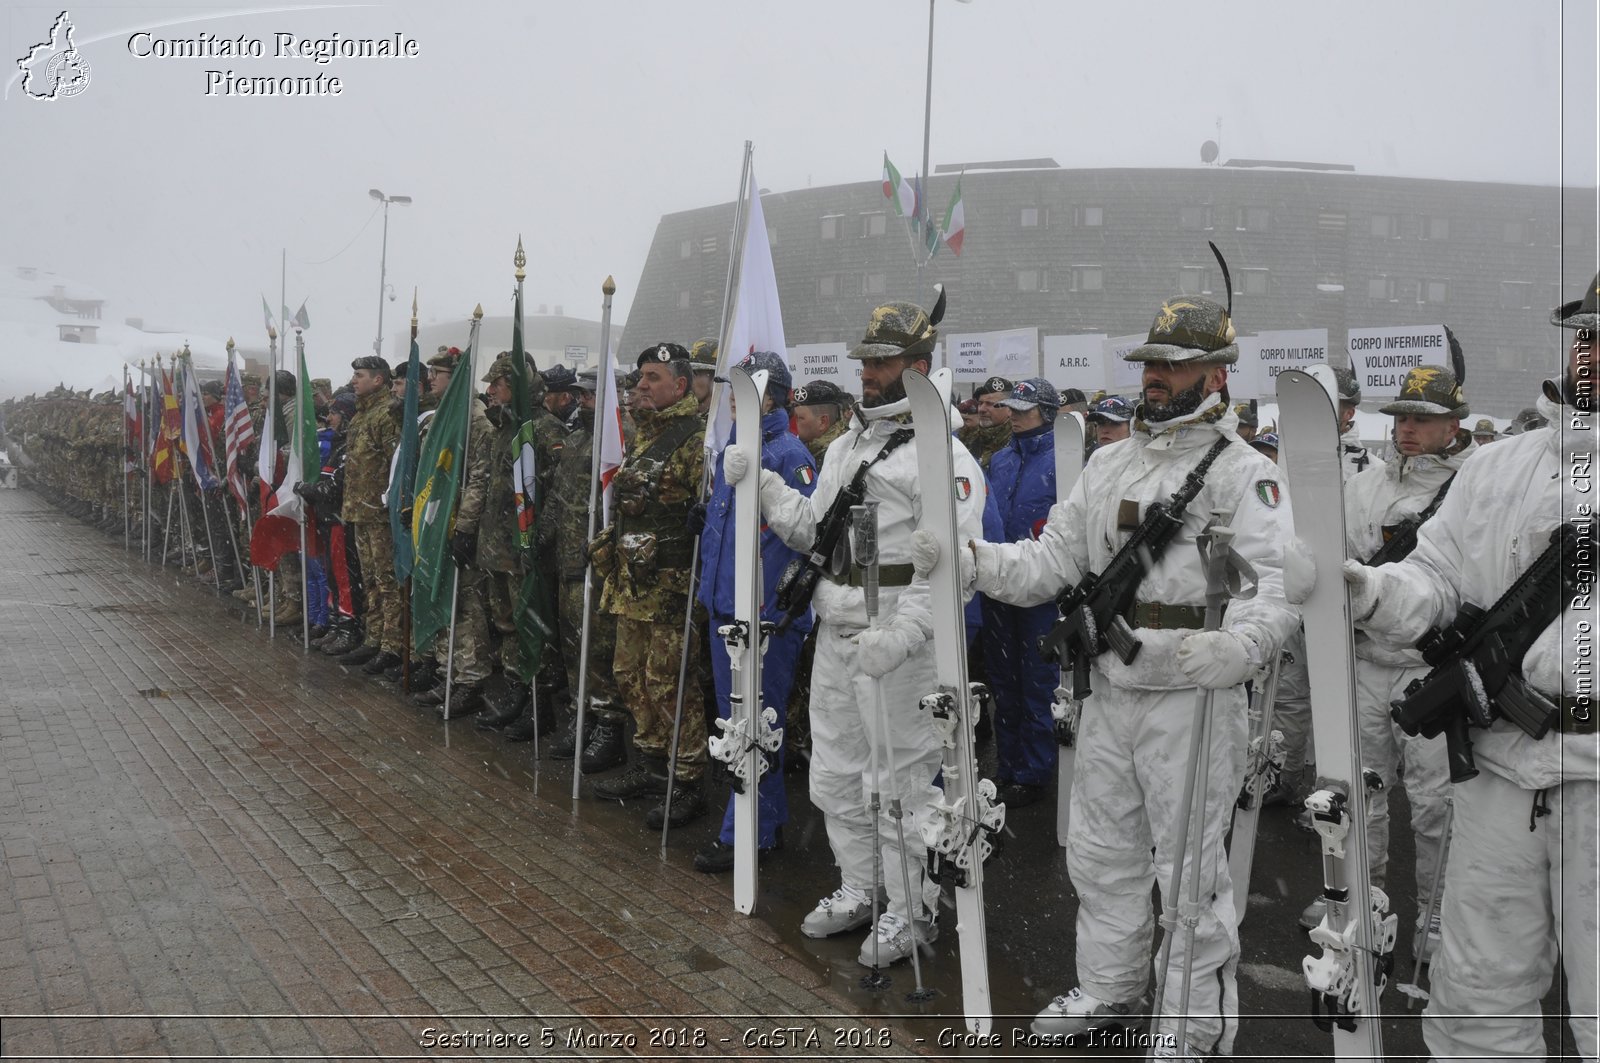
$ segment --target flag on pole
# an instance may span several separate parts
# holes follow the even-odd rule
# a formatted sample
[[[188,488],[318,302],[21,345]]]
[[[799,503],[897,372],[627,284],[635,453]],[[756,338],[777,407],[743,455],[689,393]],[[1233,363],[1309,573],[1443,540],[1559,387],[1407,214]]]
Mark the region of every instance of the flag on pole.
[[[273,569],[284,554],[298,552],[300,524],[305,514],[303,499],[293,491],[295,485],[307,480],[306,469],[318,470],[310,478],[320,476],[320,452],[316,436],[315,407],[311,400],[312,390],[303,350],[299,355],[297,395],[292,403],[293,419],[288,425],[289,450],[283,476],[264,506],[266,512],[255,524],[251,538],[251,556],[254,566]]]
[[[157,439],[152,458],[152,466],[155,482],[166,483],[172,481],[176,447],[176,441],[181,431],[181,420],[173,376],[158,366],[160,381],[160,422],[156,433]]]
[[[730,368],[754,351],[770,351],[787,361],[787,348],[771,250],[764,215],[752,166],[750,170],[743,247],[726,342],[719,347],[717,376],[726,377]],[[713,456],[721,452],[732,430],[731,388],[719,387],[720,399],[708,426],[704,445]]]
[[[958,176],[956,188],[943,222],[943,234],[944,242],[956,256],[960,257],[964,235],[964,208],[961,189],[961,181]]]
[[[890,202],[897,216],[905,217],[915,214],[915,193],[911,185],[891,162],[884,152],[883,194]]]
[[[412,504],[418,458],[420,429],[418,423],[421,382],[421,368],[419,344],[414,335],[411,339],[406,380],[402,426],[386,499],[390,514],[390,524],[396,582],[401,585],[411,576],[414,557],[411,532],[405,514]]]
[[[310,326],[306,305],[306,301],[303,301],[301,306],[296,312],[290,322],[294,327],[302,331],[308,330]]]
[[[523,333],[523,298],[520,282],[515,297],[511,354],[512,415],[519,428],[513,442],[512,486],[515,498],[517,525],[517,542],[524,573],[519,589],[514,617],[520,660],[527,663],[524,669],[531,675],[542,655],[546,640],[554,631],[554,625],[548,613],[540,565],[534,555],[535,527],[543,501],[538,489],[535,439],[533,421],[534,405],[528,378],[530,372],[525,357]],[[518,254],[522,253],[519,239]]]
[[[124,465],[125,474],[137,471],[139,467],[138,456],[142,451],[142,420],[139,403],[132,384],[130,372],[125,363],[124,368],[124,405],[126,446]]]
[[[463,472],[462,461],[473,394],[474,374],[468,370],[477,343],[474,339],[440,400],[419,458],[414,491],[411,537],[414,556],[412,574],[412,630],[414,651],[421,653],[447,623],[455,584],[448,577],[455,567],[449,548]]]
[[[274,330],[275,326],[274,320],[268,303],[264,295],[262,297],[262,305],[264,316],[264,329],[269,332]]]
[[[603,351],[597,384],[604,389],[604,398],[597,415],[601,418],[600,446],[595,456],[601,488],[601,520],[598,526],[602,528],[610,524],[610,510],[612,499],[612,481],[625,456],[624,436],[620,412],[614,350]]]
[[[211,443],[209,430],[190,358],[182,357],[180,414],[182,422],[180,448],[187,459],[198,486],[204,491],[220,486],[214,474],[215,456]]]
[[[242,385],[235,356],[229,355],[224,402],[225,474],[229,488],[243,511],[248,511],[248,496],[243,466],[243,456],[256,437],[249,410],[242,393]]]

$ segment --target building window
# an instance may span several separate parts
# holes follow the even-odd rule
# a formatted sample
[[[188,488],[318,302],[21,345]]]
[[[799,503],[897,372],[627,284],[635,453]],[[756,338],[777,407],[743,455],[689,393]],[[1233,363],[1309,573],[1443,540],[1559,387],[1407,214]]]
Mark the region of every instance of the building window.
[[[818,278],[818,292],[819,298],[826,299],[836,298],[837,288],[836,277],[833,275],[824,275]]]
[[[886,229],[886,213],[880,212],[861,214],[862,224],[862,238],[884,236]]]
[[[1344,233],[1347,225],[1347,214],[1342,212],[1323,210],[1318,212],[1318,228],[1329,233]]]
[[[1388,239],[1396,239],[1400,236],[1399,221],[1397,215],[1387,214],[1373,214],[1370,220],[1370,232],[1373,237]]]
[[[1427,279],[1420,281],[1418,287],[1418,303],[1441,304],[1448,301],[1448,281]]]
[[[1237,210],[1236,221],[1236,229],[1240,231],[1259,231],[1267,229],[1269,225],[1270,213],[1267,208],[1255,207],[1242,207]]]
[[[1180,208],[1180,227],[1185,230],[1196,231],[1212,230],[1213,226],[1212,221],[1212,207],[1208,205],[1188,205]]]
[[[678,293],[677,302],[678,309],[689,309],[691,305],[691,292],[688,290],[682,290]]]
[[[1241,271],[1241,293],[1249,295],[1267,295],[1270,289],[1268,269],[1246,268]]]
[[[821,230],[820,235],[822,240],[830,240],[838,238],[838,225],[841,215],[830,215],[821,217]]]
[[[1071,269],[1071,291],[1080,292],[1101,291],[1103,287],[1103,267],[1096,265],[1074,265]]]
[[[1533,283],[1529,282],[1502,282],[1500,286],[1500,307],[1504,309],[1522,310],[1532,308]]]
[[[769,225],[767,228],[768,239],[770,247],[776,247],[778,244],[777,228],[773,225]]]
[[[685,239],[680,241],[679,252],[680,259],[686,259],[692,256],[693,250],[693,241]]]
[[[882,272],[871,272],[864,275],[864,294],[871,295],[885,294],[886,290],[886,275]]]
[[[1074,225],[1081,227],[1099,227],[1103,225],[1103,208],[1099,206],[1081,206],[1074,209]]]
[[[1428,240],[1449,240],[1449,223],[1448,218],[1424,215],[1420,219],[1420,238]]]
[[[1382,301],[1395,301],[1397,297],[1396,279],[1386,276],[1379,276],[1368,279],[1368,299]]]
[[[1503,242],[1509,244],[1517,244],[1526,245],[1534,242],[1532,238],[1533,228],[1531,221],[1517,220],[1504,223],[1503,232]]]
[[[1319,293],[1341,293],[1345,291],[1343,273],[1329,272],[1319,273],[1315,287]]]
[[[1027,292],[1048,291],[1048,274],[1047,270],[1029,269],[1024,269],[1016,271],[1017,287],[1019,291]]]
[[[1028,206],[1030,207],[1022,207],[1020,211],[1020,226],[1024,228],[1034,228],[1040,226],[1040,208]]]
[[[1184,295],[1208,295],[1212,292],[1211,281],[1211,270],[1207,267],[1184,267],[1179,269],[1178,280],[1178,291]]]

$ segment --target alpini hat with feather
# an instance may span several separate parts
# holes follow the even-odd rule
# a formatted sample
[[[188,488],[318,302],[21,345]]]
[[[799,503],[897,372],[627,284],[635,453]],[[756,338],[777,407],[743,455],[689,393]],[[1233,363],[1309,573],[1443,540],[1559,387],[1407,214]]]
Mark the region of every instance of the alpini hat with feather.
[[[1239,357],[1235,329],[1231,319],[1232,284],[1227,265],[1215,244],[1209,244],[1220,265],[1229,293],[1229,303],[1226,307],[1211,300],[1196,296],[1180,295],[1165,300],[1158,311],[1148,334],[1146,343],[1128,352],[1124,357],[1129,362],[1157,361],[1202,364],[1234,364]]]
[[[937,342],[937,326],[944,315],[946,303],[943,285],[935,285],[937,297],[931,313],[910,302],[897,301],[886,303],[875,308],[862,341],[850,351],[848,357],[855,360],[872,360],[891,357],[931,355]]]

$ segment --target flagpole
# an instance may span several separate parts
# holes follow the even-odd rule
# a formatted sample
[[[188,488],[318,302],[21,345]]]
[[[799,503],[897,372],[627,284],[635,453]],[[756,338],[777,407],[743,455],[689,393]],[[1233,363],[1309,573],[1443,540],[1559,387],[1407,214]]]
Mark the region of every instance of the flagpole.
[[[458,364],[455,371],[468,373],[466,407],[462,433],[461,462],[458,474],[461,478],[461,489],[464,490],[468,466],[472,402],[477,401],[471,386],[474,382],[470,377],[475,360],[483,311],[480,303],[473,312],[468,349],[465,355],[465,367]],[[455,635],[458,599],[460,566],[458,562],[453,564],[452,589],[448,637],[443,718],[449,722],[453,683]],[[459,490],[456,505],[458,510],[461,501]]]
[[[689,662],[692,646],[693,626],[699,565],[700,536],[697,532],[693,539],[687,589],[673,727],[668,760],[667,791],[664,799],[661,844],[663,858],[667,847],[673,791],[675,784]],[[739,205],[736,211],[735,229],[718,343],[717,377],[723,377],[732,363],[732,353],[728,349],[732,316],[738,300],[744,246],[749,214],[749,197],[755,193],[749,188],[752,151],[752,142],[747,140],[744,149]],[[703,506],[714,472],[714,455],[710,453],[712,427],[721,410],[721,382],[714,382],[706,438],[706,446],[696,503]]]
[[[307,524],[311,510],[302,497],[299,518],[302,624],[302,647],[304,652],[309,653],[309,622],[310,608],[308,585]],[[300,404],[314,401],[310,394],[302,394],[297,386],[296,417],[295,431],[302,436],[305,420],[305,408]],[[297,377],[309,377],[299,370],[304,368],[303,331],[297,326],[295,333],[297,360]],[[301,477],[304,482],[308,457],[316,443],[315,439],[308,440],[300,438]],[[320,460],[317,466],[320,474]],[[292,491],[295,485],[289,485]]]
[[[272,324],[269,313],[268,325],[270,370],[269,377],[269,404],[264,412],[261,438],[258,442],[258,450],[271,438],[271,455],[269,459],[272,471],[268,476],[275,478],[277,438],[275,428],[277,413],[277,373],[280,367],[276,327]],[[268,589],[266,609],[269,638],[275,638],[276,586],[275,580],[276,570],[276,565],[267,571]],[[258,630],[261,625],[261,609],[258,601]],[[264,492],[270,490],[271,485],[267,482],[260,490]],[[266,508],[264,499],[261,508]],[[258,458],[258,480],[260,462]],[[273,429],[269,438],[269,428]]]
[[[925,110],[922,167],[923,194],[921,208],[924,229],[931,221],[929,214],[931,195],[930,146],[931,130],[931,95],[933,64],[934,19],[936,0],[929,0],[929,22],[925,90]],[[919,305],[924,301],[924,274],[929,256],[918,253],[916,286]]]
[[[150,541],[150,473],[149,450],[147,443],[149,436],[150,387],[145,363],[142,358],[139,363],[141,377],[139,397],[142,429],[140,444],[140,465],[143,475],[141,484],[142,506],[142,547],[145,562],[149,563]]]
[[[516,284],[513,352],[523,363],[513,365],[512,369],[521,385],[515,393],[523,396],[523,405],[530,405],[526,380],[527,357],[523,348],[523,295],[526,257],[519,234],[514,260],[514,273]],[[514,623],[513,636],[518,642],[518,658],[526,672],[530,699],[529,710],[533,715],[533,762],[537,774],[540,754],[538,673],[541,669],[538,661],[521,661],[521,628]],[[523,478],[523,442],[521,436],[524,424],[520,419],[531,412],[531,408],[514,410],[518,430],[513,440],[516,455],[513,464],[514,487],[529,490]],[[517,551],[523,565],[529,565],[528,548],[522,543],[519,513]],[[514,592],[515,603],[520,607],[523,587],[519,582]],[[539,499],[528,493],[524,503],[531,510]],[[545,589],[542,582],[535,579],[533,584],[542,595]],[[539,641],[542,657],[546,639],[542,635]],[[521,574],[525,580],[532,577],[536,570]],[[514,611],[514,619],[523,619],[519,608]],[[534,470],[535,480],[539,473],[536,456]],[[507,594],[514,594],[508,579]],[[540,618],[536,615],[533,622],[540,623]],[[575,751],[575,760],[582,755]]]
[[[208,417],[206,421],[208,435],[212,441],[213,455],[224,454],[222,501],[224,522],[227,528],[232,549],[235,556],[235,571],[242,584],[244,564],[236,532],[235,522],[229,510],[228,503],[231,493],[226,465],[226,440],[219,441],[213,431]],[[226,345],[226,366],[224,372],[224,393],[225,435],[227,424],[227,389],[236,374],[234,364],[234,341],[230,336]]]
[[[586,544],[594,540],[596,533],[596,518],[599,506],[602,453],[604,440],[603,431],[607,389],[613,386],[610,352],[610,336],[612,300],[617,285],[609,274],[602,285],[603,301],[600,337],[601,354],[596,377],[596,400],[591,435],[591,476],[587,522]],[[581,766],[585,718],[588,692],[588,670],[591,636],[591,612],[594,571],[593,561],[586,548],[580,638],[580,664],[574,732],[574,763],[572,800],[578,800],[582,770]]]
[[[206,491],[201,474],[204,458],[200,435],[196,431],[196,448],[202,452],[198,455],[189,454],[189,465],[196,481],[197,496],[201,512],[200,517],[204,524],[208,545],[209,559],[212,567],[211,576],[217,597],[221,597],[221,582],[218,573],[218,557],[206,502]],[[192,357],[187,342],[181,354],[184,366],[184,394],[186,405],[190,389],[188,385],[194,382]],[[196,409],[186,411],[186,418],[199,417],[202,424],[208,424],[203,412],[203,405],[197,385],[194,389]],[[198,561],[196,561],[196,572],[198,577]],[[206,433],[209,437],[209,425]]]
[[[124,390],[121,404],[123,408],[122,427],[122,445],[121,468],[123,488],[123,511],[124,545],[125,553],[131,550],[131,528],[132,518],[129,476],[131,471],[128,467],[129,442],[127,404],[132,395],[131,378],[127,364],[124,362]]]
[[[404,585],[400,590],[402,601],[402,636],[401,691],[409,695],[412,660],[412,620],[411,597],[412,579],[409,569]],[[418,327],[418,292],[414,285],[412,312],[410,324],[410,339],[413,346],[416,342]],[[420,396],[421,380],[411,380],[409,348],[408,351],[408,388],[415,388]],[[403,483],[391,483],[390,491],[400,490],[402,500],[405,495]],[[391,507],[396,502],[392,496],[389,500]],[[416,376],[420,376],[420,361]],[[403,434],[406,426],[402,426]]]

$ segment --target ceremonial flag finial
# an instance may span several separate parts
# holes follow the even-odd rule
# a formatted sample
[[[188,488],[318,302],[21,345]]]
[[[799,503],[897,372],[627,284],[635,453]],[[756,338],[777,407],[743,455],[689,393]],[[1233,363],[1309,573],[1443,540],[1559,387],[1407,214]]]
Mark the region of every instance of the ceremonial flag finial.
[[[516,251],[514,256],[515,274],[516,279],[520,282],[525,279],[525,272],[526,256],[523,247],[521,236],[519,234]]]
[[[474,320],[481,320],[483,316],[483,310],[481,303],[476,306],[472,316]]]
[[[615,294],[616,289],[616,284],[612,276],[608,275],[602,286],[602,293],[608,296]]]

